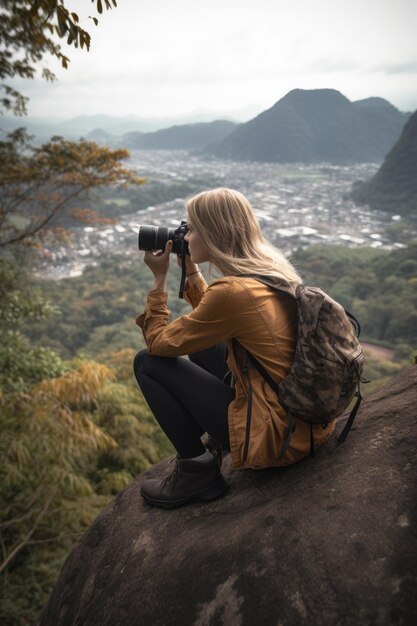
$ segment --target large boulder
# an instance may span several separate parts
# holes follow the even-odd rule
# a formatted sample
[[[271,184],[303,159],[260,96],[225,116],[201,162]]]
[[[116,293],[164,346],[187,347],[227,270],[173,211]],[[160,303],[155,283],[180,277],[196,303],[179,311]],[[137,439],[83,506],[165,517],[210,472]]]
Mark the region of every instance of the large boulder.
[[[168,459],[142,474],[102,512],[67,559],[49,601],[37,622],[38,626],[127,626],[284,625],[417,625],[416,456],[417,366],[388,382],[363,404],[347,441],[339,446],[334,436],[314,457],[288,468],[259,471],[232,471],[229,457],[224,462],[224,472],[232,487],[226,496],[209,504],[196,503],[171,511],[149,507],[138,494],[143,478],[158,476],[170,467]]]

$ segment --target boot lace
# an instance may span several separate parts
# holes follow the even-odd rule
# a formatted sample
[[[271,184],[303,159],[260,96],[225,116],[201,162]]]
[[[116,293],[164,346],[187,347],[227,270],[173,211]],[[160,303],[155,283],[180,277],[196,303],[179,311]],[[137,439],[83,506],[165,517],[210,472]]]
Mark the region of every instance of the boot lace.
[[[171,463],[175,462],[175,465],[171,473],[166,476],[165,480],[165,484],[168,484],[175,485],[181,473],[180,460],[178,456],[176,456],[169,462]]]

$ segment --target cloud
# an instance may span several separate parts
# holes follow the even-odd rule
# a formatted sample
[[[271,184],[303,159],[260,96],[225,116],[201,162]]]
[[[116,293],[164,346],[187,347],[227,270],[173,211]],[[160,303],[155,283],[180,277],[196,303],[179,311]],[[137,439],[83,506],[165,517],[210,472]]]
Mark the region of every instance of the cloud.
[[[328,74],[360,71],[362,66],[360,62],[346,56],[341,56],[330,54],[326,56],[321,56],[311,61],[303,66],[303,73],[308,72],[313,72],[319,74]]]
[[[384,73],[388,75],[401,74],[417,74],[417,61],[409,61],[411,62],[399,63],[395,64],[386,66],[383,70]]]
[[[270,106],[290,90],[297,87],[307,89],[326,87],[338,89],[352,100],[375,95],[387,98],[400,107],[400,101],[412,102],[416,92],[410,79],[416,72],[415,51],[416,0],[320,0],[279,0],[212,0],[204,5],[194,0],[155,0],[148,4],[126,0],[113,11],[104,14],[97,29],[89,27],[92,37],[91,52],[68,50],[71,61],[69,69],[56,68],[58,82],[51,86],[40,80],[16,82],[17,88],[31,98],[30,109],[35,114],[71,116],[86,113],[103,112],[112,114],[167,115],[203,108],[224,111],[250,105]]]

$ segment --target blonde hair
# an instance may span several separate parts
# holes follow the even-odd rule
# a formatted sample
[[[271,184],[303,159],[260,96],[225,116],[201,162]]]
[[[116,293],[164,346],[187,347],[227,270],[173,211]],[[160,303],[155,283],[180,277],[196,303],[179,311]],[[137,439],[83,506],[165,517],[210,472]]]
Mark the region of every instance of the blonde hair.
[[[301,279],[294,267],[282,253],[265,239],[249,202],[245,196],[239,192],[229,188],[217,188],[208,191],[204,191],[191,198],[187,203],[188,214],[193,227],[203,240],[208,250],[211,263],[225,276],[243,274],[254,274],[276,276],[284,279],[292,284],[299,284]]]

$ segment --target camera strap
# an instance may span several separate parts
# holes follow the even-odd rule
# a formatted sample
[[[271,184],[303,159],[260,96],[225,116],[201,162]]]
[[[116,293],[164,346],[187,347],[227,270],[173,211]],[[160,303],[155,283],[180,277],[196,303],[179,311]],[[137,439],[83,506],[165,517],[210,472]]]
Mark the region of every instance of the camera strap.
[[[180,283],[179,296],[180,299],[183,299],[183,295],[185,286],[186,276],[186,251],[182,240],[181,245],[181,255],[182,266],[181,279]]]

